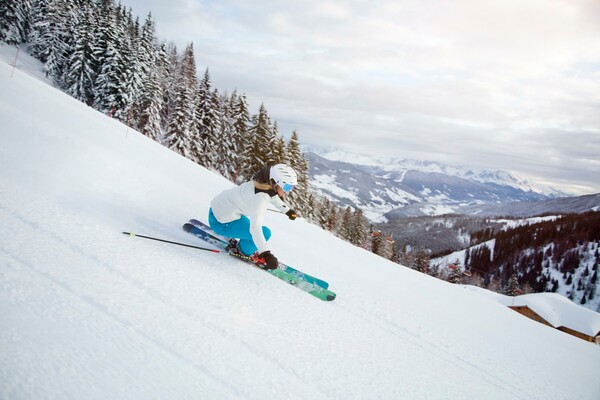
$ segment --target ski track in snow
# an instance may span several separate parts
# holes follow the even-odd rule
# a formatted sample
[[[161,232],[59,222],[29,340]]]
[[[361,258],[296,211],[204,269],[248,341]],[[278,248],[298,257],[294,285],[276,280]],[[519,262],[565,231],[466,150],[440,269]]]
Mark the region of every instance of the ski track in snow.
[[[475,365],[449,349],[437,345],[420,335],[398,325],[384,317],[365,310],[361,313],[357,313],[351,309],[341,306],[345,311],[370,323],[375,324],[384,330],[406,342],[427,352],[430,356],[440,359],[449,364],[460,369],[468,375],[477,376],[487,383],[494,386],[512,396],[519,399],[534,399],[538,398],[527,392],[524,388],[518,387],[504,380],[497,378],[494,374],[482,369],[480,365]]]
[[[244,393],[240,393],[237,388],[232,386],[217,376],[213,375],[209,370],[190,359],[160,340],[149,336],[142,330],[137,328],[135,323],[119,315],[87,294],[80,293],[78,289],[73,287],[59,276],[55,276],[35,266],[35,262],[28,261],[2,247],[2,252],[14,260],[20,265],[28,268],[31,272],[48,281],[63,291],[68,296],[73,296],[96,311],[104,315],[123,328],[123,331],[129,331],[140,337],[144,341],[149,343],[170,356],[174,357],[188,365],[236,396],[246,397]],[[151,298],[166,304],[167,298],[147,287],[143,283],[132,278],[111,267],[111,266],[94,255],[88,253],[83,249],[62,239],[58,233],[47,229],[24,217],[13,212],[10,216],[34,232],[27,233],[27,237],[35,237],[35,234],[43,234],[47,242],[52,244],[53,251],[60,250],[60,257],[77,258],[84,258],[83,264],[91,264],[107,271],[128,283],[136,290],[144,292]],[[0,208],[4,213],[1,220],[9,221],[5,208]]]
[[[2,221],[8,222],[11,218],[31,231],[26,233],[26,237],[44,236],[46,241],[54,251],[61,249],[60,258],[82,258],[81,264],[102,269],[130,285],[134,291],[140,292],[147,296],[146,301],[153,301],[161,303],[170,310],[169,314],[176,313],[192,319],[201,318],[203,326],[213,337],[215,333],[223,340],[241,344],[248,352],[279,369],[286,372],[288,379],[285,384],[289,387],[293,385],[290,381],[297,381],[305,388],[311,386],[309,381],[300,376],[299,372],[291,369],[238,335],[232,334],[233,330],[227,330],[218,325],[212,323],[193,309],[174,304],[170,297],[162,294],[146,285],[142,282],[124,273],[113,267],[106,261],[61,237],[60,233],[49,229],[13,211],[9,212],[6,208],[0,206]],[[66,280],[59,276],[54,276],[3,247],[0,247],[1,251],[18,264],[29,269],[33,273],[55,285],[68,295],[73,296],[89,306],[112,320],[126,331],[131,331],[144,341],[149,343],[170,356],[183,362],[237,398],[255,398],[251,393],[237,388],[213,373],[203,365],[186,356],[182,351],[175,348],[170,344],[159,338],[149,336],[143,329],[137,327],[138,323],[116,313],[89,295],[81,293]],[[313,393],[307,398],[331,398],[320,393]],[[215,392],[223,395],[222,390]],[[290,393],[291,398],[295,397]]]

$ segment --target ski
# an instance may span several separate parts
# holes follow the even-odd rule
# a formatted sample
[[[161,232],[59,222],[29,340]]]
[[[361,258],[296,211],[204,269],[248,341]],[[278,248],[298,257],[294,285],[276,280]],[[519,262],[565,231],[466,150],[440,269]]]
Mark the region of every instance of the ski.
[[[195,219],[190,219],[189,223],[201,229],[206,234],[202,239],[218,247],[219,249],[224,250],[228,243],[224,238],[217,234],[207,225]],[[328,282],[300,271],[284,263],[280,262],[278,268],[283,270],[308,282],[319,286],[327,290],[329,286]]]
[[[304,279],[300,275],[295,275],[281,268],[270,270],[263,269],[256,265],[248,258],[243,256],[230,253],[226,253],[232,256],[247,262],[255,267],[271,274],[293,286],[312,295],[313,296],[324,301],[331,301],[336,298],[336,294],[333,292],[316,284],[310,282]],[[222,240],[216,238],[199,227],[190,223],[183,224],[183,230],[219,248],[222,246]]]

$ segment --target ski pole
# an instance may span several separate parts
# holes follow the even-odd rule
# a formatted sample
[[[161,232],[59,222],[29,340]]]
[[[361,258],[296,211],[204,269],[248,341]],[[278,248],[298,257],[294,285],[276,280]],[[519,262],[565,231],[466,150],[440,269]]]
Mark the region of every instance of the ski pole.
[[[167,243],[181,246],[188,247],[200,250],[207,251],[215,253],[228,254],[228,253],[218,250],[202,247],[187,244],[178,242],[171,241],[163,239],[147,236],[138,234],[131,232],[122,232],[122,233],[133,237],[137,237],[142,238],[158,241]]]
[[[281,211],[268,208],[267,207],[267,211],[276,212],[274,213],[282,214],[287,216],[287,214]],[[299,216],[295,217],[298,218],[302,218]]]

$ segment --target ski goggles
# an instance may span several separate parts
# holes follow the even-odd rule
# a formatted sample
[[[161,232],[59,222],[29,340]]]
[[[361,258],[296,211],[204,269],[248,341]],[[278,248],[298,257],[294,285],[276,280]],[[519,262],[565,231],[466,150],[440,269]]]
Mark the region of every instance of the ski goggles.
[[[282,186],[281,185],[282,190],[286,193],[288,193],[292,191],[294,187],[294,185],[287,183]]]

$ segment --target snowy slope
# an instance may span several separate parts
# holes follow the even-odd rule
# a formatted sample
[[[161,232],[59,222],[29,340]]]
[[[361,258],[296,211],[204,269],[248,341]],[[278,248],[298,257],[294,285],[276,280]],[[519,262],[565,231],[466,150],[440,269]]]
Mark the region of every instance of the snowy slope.
[[[199,244],[179,228],[190,216],[205,220],[210,198],[232,185],[224,179],[184,159],[121,124],[89,108],[19,70],[10,79],[11,67],[0,61],[0,387],[1,399],[179,399],[183,398],[222,399],[599,399],[600,348],[529,320],[492,300],[480,299],[477,294],[399,266],[340,241],[315,226],[269,212],[274,253],[292,265],[329,281],[338,298],[326,304],[256,269],[224,256],[126,237],[119,232],[128,230]]]

